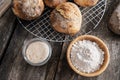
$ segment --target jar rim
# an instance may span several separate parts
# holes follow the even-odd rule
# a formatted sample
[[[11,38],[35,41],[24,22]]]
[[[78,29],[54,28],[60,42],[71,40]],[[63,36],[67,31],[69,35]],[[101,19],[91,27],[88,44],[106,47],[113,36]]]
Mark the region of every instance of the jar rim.
[[[47,63],[51,56],[52,52],[52,48],[49,42],[45,40],[38,38],[32,38],[34,39],[30,39],[30,40],[25,42],[22,48],[22,54],[26,62],[33,66],[41,66]],[[31,43],[35,42],[38,41],[43,42],[47,44],[49,48],[49,54],[47,58],[43,61],[42,62],[34,63],[29,60],[26,55],[26,51],[28,47]]]

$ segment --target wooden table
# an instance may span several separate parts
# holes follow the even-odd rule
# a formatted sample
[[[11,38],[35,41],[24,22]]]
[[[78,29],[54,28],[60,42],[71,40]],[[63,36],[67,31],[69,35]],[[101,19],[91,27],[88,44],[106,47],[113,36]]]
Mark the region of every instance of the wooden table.
[[[70,42],[62,43],[56,43],[50,42],[52,46],[53,50],[52,56],[48,63],[46,65],[39,67],[35,67],[31,66],[25,62],[21,53],[22,53],[22,47],[24,43],[24,41],[28,40],[34,37],[36,37],[29,33],[20,25],[10,9],[6,12],[2,18],[0,18],[0,80],[120,80],[120,36],[116,35],[109,30],[108,27],[109,26],[108,22],[111,15],[113,11],[116,7],[119,2],[120,4],[120,0],[108,0],[106,12],[103,19],[102,20],[96,29],[91,33],[89,34],[94,35],[100,38],[105,42],[109,49],[110,53],[110,63],[106,71],[102,74],[96,77],[90,78],[83,77],[75,73],[69,66],[66,60],[66,50],[69,43]]]

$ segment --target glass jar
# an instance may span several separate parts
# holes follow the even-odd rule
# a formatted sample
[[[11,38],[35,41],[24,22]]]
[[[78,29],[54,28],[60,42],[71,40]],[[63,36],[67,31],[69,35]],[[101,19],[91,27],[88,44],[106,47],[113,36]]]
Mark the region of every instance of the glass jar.
[[[45,64],[46,63],[47,63],[51,56],[52,52],[52,48],[50,44],[48,44],[50,43],[46,41],[39,38],[36,38],[32,39],[28,41],[25,42],[23,46],[22,54],[26,62],[33,66],[40,66]],[[48,45],[49,49],[49,55],[48,56],[43,62],[35,63],[32,62],[27,58],[26,51],[28,47],[31,43],[36,42],[37,41],[43,42]]]

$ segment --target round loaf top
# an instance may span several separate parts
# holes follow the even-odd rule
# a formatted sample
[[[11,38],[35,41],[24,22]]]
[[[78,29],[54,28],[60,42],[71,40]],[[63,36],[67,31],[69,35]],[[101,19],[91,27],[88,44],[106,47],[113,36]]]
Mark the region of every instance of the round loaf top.
[[[67,1],[68,0],[44,0],[45,4],[50,7],[53,8],[54,8],[60,4]]]
[[[99,0],[74,0],[74,2],[80,6],[85,7],[93,6],[96,5]]]
[[[81,13],[78,7],[78,6],[73,3],[69,2],[65,2],[67,3],[63,3],[56,7],[56,10],[63,16],[65,17],[63,18],[71,19],[75,17],[81,17]]]
[[[82,20],[82,16],[80,11],[77,5],[71,2],[66,2],[64,3],[63,3],[57,6],[52,12],[50,16],[51,23],[53,28],[57,31],[61,33],[63,33],[73,35],[77,33],[77,31],[78,33],[81,27]]]
[[[42,13],[44,9],[44,5],[42,0],[13,0],[13,8],[12,8],[15,15],[19,17],[20,18],[24,19],[25,20],[32,20],[40,16]]]

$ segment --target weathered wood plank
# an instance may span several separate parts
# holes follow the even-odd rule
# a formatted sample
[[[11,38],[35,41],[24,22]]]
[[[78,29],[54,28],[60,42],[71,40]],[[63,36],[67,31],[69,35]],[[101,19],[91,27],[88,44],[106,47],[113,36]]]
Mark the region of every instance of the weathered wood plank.
[[[62,48],[62,51],[59,62],[57,63],[59,63],[58,66],[55,78],[55,80],[67,80],[65,79],[73,80],[75,76],[74,72],[72,70],[69,66],[66,59],[66,54],[67,48],[69,44],[69,42],[68,42],[64,43],[64,44]]]
[[[57,67],[57,63],[59,59],[59,56],[61,52],[61,48],[62,44],[60,43],[51,43],[53,50],[52,56],[50,60],[46,65],[39,67],[35,67],[31,66],[25,62],[21,53],[22,53],[22,48],[24,41],[28,40],[34,37],[20,26],[17,26],[17,27],[10,42],[10,44],[1,63],[0,70],[0,80],[43,80],[47,79],[48,80],[52,80],[54,77],[55,72]]]
[[[77,75],[69,66],[66,59],[66,53],[67,47],[69,44],[69,42],[63,44],[63,48],[62,45],[62,43],[51,43],[53,49],[53,53],[51,58],[49,62],[45,65],[40,67],[35,67],[31,66],[25,62],[21,53],[22,52],[22,48],[24,41],[28,40],[34,37],[26,31],[20,26],[17,26],[13,35],[11,39],[6,38],[11,42],[4,52],[5,47],[0,47],[4,50],[1,53],[5,52],[4,58],[2,59],[0,67],[0,80],[107,80],[120,80],[120,61],[119,63],[120,57],[120,36],[118,36],[112,33],[108,28],[108,23],[107,23],[112,12],[116,5],[117,3],[118,5],[119,0],[108,0],[110,1],[107,7],[106,16],[105,14],[104,18],[96,30],[94,30],[91,34],[96,36],[102,39],[107,45],[110,51],[111,59],[110,64],[106,71],[104,73],[97,77],[92,78],[88,78]],[[10,29],[9,27],[8,32],[12,31],[12,33],[10,35],[13,33],[13,29],[15,28]],[[6,41],[6,43],[1,40],[0,40],[2,44],[6,45],[7,43]],[[13,23],[10,18],[9,23],[10,21],[13,25]],[[8,13],[7,12],[9,19],[10,17]],[[6,24],[4,25],[7,25],[7,22],[5,22]],[[3,33],[5,30],[2,31],[2,32]],[[8,21],[8,19],[5,20]],[[7,32],[4,33],[7,34]],[[2,36],[5,37],[5,35]],[[1,37],[1,32],[0,35]],[[1,23],[1,19],[0,21]],[[1,28],[0,30],[2,30]],[[11,14],[12,16],[12,13]]]
[[[98,28],[97,28],[90,34],[93,35],[94,35],[100,38],[105,42],[109,49],[111,57],[110,56],[111,60],[110,58],[110,63],[107,69],[104,73],[99,76],[91,78],[84,77],[77,74],[71,70],[69,66],[68,65],[66,58],[66,55],[67,47],[69,44],[70,43],[65,43],[64,42],[62,51],[58,66],[58,69],[56,73],[55,80],[67,80],[65,79],[74,80],[120,80],[120,61],[119,63],[120,57],[120,36],[116,35],[113,33],[108,29],[109,23],[108,24],[109,20],[109,19],[113,11],[117,5],[120,1],[118,0],[109,0],[108,3],[110,4],[107,4],[107,8],[106,13],[103,19],[102,18],[102,22],[99,24]]]
[[[15,27],[15,17],[10,9],[6,12],[8,13],[5,13],[3,17],[0,18],[0,61],[1,59],[1,58],[4,52],[6,47],[7,47],[7,44],[10,38],[10,37],[12,34]]]
[[[0,3],[0,18],[9,7],[11,3],[11,0],[1,0]]]
[[[54,79],[56,72],[58,64],[58,63],[60,56],[62,47],[62,43],[53,43],[51,42],[53,49],[53,51],[51,59],[48,64],[47,67],[46,75],[45,80],[54,80]]]
[[[22,61],[21,60],[22,56],[18,57],[17,56],[21,54],[21,51],[20,51],[22,48],[23,40],[24,42],[26,35],[27,37],[27,32],[26,32],[19,27],[16,28],[18,29],[16,29],[12,38],[9,45],[10,45],[7,50],[6,53],[3,54],[5,54],[0,66],[0,76],[1,78],[0,79],[3,80],[8,80],[8,76],[9,77],[11,78],[11,74],[12,73],[13,75],[12,79],[13,77],[13,79],[17,79],[16,76],[17,76],[23,72],[21,69],[21,68],[19,69],[18,63],[19,64],[24,66],[25,64],[25,62],[21,62],[21,63],[17,61]],[[20,72],[14,73],[15,72],[14,69],[17,71],[19,70],[21,71]],[[12,68],[12,66],[15,66],[17,68]],[[10,72],[12,69],[13,71],[13,74],[11,71],[11,73]],[[16,61],[17,58],[19,60]],[[26,69],[27,68],[23,68],[22,69]],[[15,63],[17,64],[12,64]],[[22,77],[24,78],[23,75]]]

